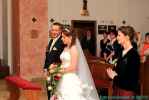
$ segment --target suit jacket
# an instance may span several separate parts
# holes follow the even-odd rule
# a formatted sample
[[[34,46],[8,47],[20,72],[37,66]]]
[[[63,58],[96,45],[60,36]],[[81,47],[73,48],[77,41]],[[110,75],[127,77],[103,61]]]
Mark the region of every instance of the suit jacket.
[[[81,41],[82,50],[83,49],[88,49],[90,53],[94,56],[95,56],[96,52],[96,51],[95,47],[96,49],[95,43],[96,45],[95,38],[94,40],[93,36],[88,40],[87,41],[87,37],[83,37]]]
[[[62,39],[61,41],[61,37],[59,37],[56,41],[51,50],[50,51],[51,44],[48,44],[48,46],[46,52],[46,56],[45,60],[44,69],[48,69],[49,65],[53,63],[60,63],[60,55],[64,48],[64,45]]]

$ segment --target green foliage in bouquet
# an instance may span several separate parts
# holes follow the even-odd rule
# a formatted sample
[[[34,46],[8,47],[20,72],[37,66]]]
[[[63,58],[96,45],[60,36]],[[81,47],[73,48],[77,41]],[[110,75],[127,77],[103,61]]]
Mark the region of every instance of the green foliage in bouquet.
[[[50,91],[51,95],[55,95],[56,94],[56,90],[59,82],[62,76],[61,68],[61,64],[57,64],[57,66],[53,68],[51,68],[49,67],[47,81],[48,87],[48,91]]]

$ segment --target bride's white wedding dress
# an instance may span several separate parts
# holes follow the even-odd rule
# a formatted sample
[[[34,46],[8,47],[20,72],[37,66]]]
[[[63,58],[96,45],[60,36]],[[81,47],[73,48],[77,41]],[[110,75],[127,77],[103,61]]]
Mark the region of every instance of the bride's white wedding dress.
[[[93,79],[87,79],[91,77],[87,77],[89,76],[87,75],[86,76],[82,74],[81,76],[80,77],[79,72],[81,72],[81,71],[77,71],[76,73],[70,72],[72,73],[65,73],[60,81],[59,85],[57,89],[59,95],[58,96],[58,100],[99,100],[96,89],[95,90],[94,83],[90,82],[86,82],[91,80]],[[72,58],[70,54],[70,49],[64,49],[64,50],[61,55],[60,58],[62,62],[62,66],[66,68],[69,67],[69,66],[71,62],[71,58]],[[83,74],[84,70],[85,72],[86,70],[81,69]],[[86,73],[86,71],[85,74],[88,74],[90,75],[90,73]],[[81,49],[80,46],[79,49]],[[80,70],[80,69],[80,68],[77,69]],[[80,78],[84,77],[83,78],[83,79]],[[80,53],[80,51],[78,52]],[[78,55],[80,56],[80,54]],[[77,65],[79,66],[79,64]]]

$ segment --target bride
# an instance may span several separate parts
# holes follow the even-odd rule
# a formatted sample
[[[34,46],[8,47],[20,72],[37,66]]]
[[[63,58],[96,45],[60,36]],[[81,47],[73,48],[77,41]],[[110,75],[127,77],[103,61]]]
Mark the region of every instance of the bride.
[[[91,74],[85,58],[81,47],[78,39],[76,39],[76,34],[70,29],[64,29],[62,33],[62,39],[64,43],[66,46],[64,49],[64,50],[60,56],[60,58],[62,62],[61,66],[62,68],[62,72],[64,73],[61,80],[60,81],[58,86],[57,89],[58,94],[59,94],[57,98],[59,99],[57,100],[99,100],[99,98],[97,92],[95,88]]]

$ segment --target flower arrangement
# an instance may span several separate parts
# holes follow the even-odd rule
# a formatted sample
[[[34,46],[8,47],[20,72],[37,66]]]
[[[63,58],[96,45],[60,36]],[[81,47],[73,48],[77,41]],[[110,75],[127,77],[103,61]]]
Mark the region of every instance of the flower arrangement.
[[[48,91],[50,91],[51,97],[52,95],[55,99],[56,97],[56,93],[57,91],[56,90],[59,82],[62,76],[61,68],[62,70],[61,65],[62,64],[58,64],[54,66],[50,66],[48,70],[47,83],[48,87]]]

